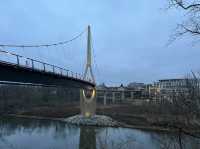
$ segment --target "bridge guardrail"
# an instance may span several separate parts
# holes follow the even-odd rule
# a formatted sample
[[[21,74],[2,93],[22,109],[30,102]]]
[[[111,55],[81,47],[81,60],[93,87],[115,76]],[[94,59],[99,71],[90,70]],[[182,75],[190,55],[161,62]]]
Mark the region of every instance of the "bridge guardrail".
[[[0,61],[7,62],[5,63],[10,63],[19,66],[29,68],[34,70],[38,70],[43,71],[48,73],[49,72],[58,75],[69,77],[77,79],[82,80],[93,83],[89,78],[84,78],[83,75],[82,75],[78,73],[74,73],[74,72],[64,68],[57,66],[44,62],[30,58],[26,57],[13,53],[3,50],[0,49],[0,53],[2,53],[6,54],[7,57],[8,55],[16,57],[16,58],[13,62],[13,59],[8,60],[10,58],[7,58],[7,60],[3,60],[2,61],[0,56]],[[35,65],[38,64],[40,65]]]

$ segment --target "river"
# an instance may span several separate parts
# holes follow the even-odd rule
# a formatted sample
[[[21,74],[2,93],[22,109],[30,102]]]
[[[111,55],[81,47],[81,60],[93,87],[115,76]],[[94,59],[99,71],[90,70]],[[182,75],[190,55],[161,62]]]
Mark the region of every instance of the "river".
[[[39,120],[16,118],[4,118],[6,117],[0,119],[0,149],[168,149],[180,149],[180,141],[178,135],[174,133],[168,133],[137,130],[136,129],[118,128],[107,128],[85,127],[81,127],[69,125],[62,122],[51,121],[47,120]],[[187,149],[200,149],[200,140],[187,136],[182,135],[181,140],[182,144],[182,148]]]

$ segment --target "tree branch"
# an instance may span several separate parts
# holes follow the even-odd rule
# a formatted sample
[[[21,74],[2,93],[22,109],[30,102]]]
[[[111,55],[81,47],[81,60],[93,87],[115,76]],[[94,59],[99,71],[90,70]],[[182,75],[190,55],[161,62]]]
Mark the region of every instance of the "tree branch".
[[[200,8],[200,3],[193,3],[186,6],[185,5],[183,1],[184,0],[171,0],[172,3],[174,3],[180,7],[186,10],[193,9],[195,9]]]
[[[194,35],[200,35],[200,32],[197,25],[194,29],[191,29],[183,25],[179,25],[186,31],[183,33],[189,32]]]

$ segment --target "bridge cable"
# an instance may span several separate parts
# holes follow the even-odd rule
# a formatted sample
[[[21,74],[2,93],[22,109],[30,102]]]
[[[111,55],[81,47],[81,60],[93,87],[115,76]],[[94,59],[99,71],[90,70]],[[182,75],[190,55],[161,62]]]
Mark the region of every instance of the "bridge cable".
[[[48,47],[55,46],[68,44],[69,43],[75,40],[83,35],[86,31],[86,29],[84,30],[80,33],[72,38],[72,39],[64,41],[57,42],[48,44],[43,44],[29,45],[22,45],[8,44],[0,44],[0,47],[8,47],[23,48],[33,48]]]
[[[99,68],[97,64],[96,59],[97,58],[96,52],[95,53],[94,44],[93,44],[93,37],[91,41],[91,46],[92,46],[93,54],[94,57],[93,57],[93,60],[94,60],[94,65],[93,65],[94,66],[94,72],[96,67],[96,72],[98,73],[98,76],[100,76],[100,71],[99,71]],[[95,72],[94,73],[95,73]]]

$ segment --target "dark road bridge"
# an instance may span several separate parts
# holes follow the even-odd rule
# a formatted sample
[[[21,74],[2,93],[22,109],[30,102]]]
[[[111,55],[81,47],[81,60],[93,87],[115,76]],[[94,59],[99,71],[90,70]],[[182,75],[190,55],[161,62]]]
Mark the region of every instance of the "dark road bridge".
[[[76,88],[80,89],[80,97],[81,111],[82,115],[87,116],[91,116],[95,114],[96,106],[96,96],[95,81],[94,76],[92,70],[92,56],[91,35],[90,26],[88,26],[87,31],[87,61],[84,74],[82,75],[60,67],[30,58],[27,58],[23,56],[0,49],[0,56],[4,55],[4,58],[8,57],[12,57],[12,61],[6,60],[0,60],[0,84],[33,85],[50,86],[60,86],[70,88]],[[41,47],[45,47],[61,45],[65,44],[74,40],[82,35],[82,33],[70,40],[62,42],[55,43],[47,45],[0,45],[0,47],[16,47],[25,48],[34,47],[36,48]]]

